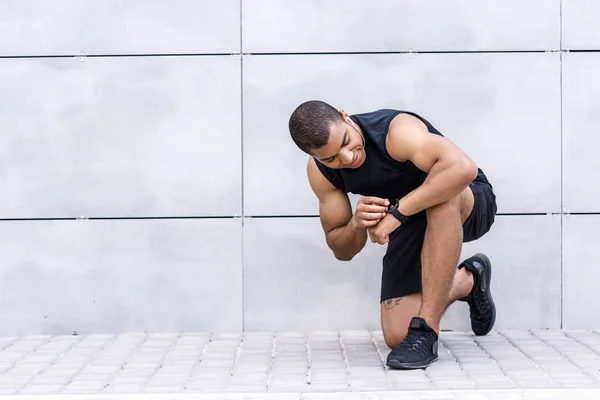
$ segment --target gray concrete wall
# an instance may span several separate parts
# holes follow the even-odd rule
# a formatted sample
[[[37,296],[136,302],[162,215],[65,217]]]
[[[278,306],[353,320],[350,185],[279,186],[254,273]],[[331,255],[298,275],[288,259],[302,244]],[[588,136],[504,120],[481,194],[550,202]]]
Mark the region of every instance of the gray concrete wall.
[[[0,0],[0,334],[204,330],[214,331],[299,330],[379,328],[379,293],[383,247],[369,243],[362,253],[348,264],[336,260],[326,246],[317,215],[317,202],[305,179],[305,156],[292,144],[286,127],[290,112],[302,101],[318,97],[353,114],[386,107],[414,110],[424,116],[473,157],[495,185],[499,206],[498,222],[487,236],[464,247],[463,257],[479,250],[488,253],[495,267],[493,285],[498,311],[498,328],[600,328],[600,307],[596,306],[600,201],[596,175],[598,169],[600,69],[600,4],[591,0],[513,0],[492,3],[463,0],[400,1],[184,0],[86,0]],[[469,329],[468,310],[463,302],[452,306],[442,321],[444,329]]]

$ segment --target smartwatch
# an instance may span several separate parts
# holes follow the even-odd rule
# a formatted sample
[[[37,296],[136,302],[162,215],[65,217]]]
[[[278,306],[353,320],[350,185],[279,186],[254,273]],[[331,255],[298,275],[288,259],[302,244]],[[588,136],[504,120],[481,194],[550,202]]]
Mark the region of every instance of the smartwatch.
[[[389,206],[388,207],[388,212],[392,215],[403,224],[409,221],[409,217],[408,217],[404,215],[398,210],[397,206],[397,202],[391,202]]]

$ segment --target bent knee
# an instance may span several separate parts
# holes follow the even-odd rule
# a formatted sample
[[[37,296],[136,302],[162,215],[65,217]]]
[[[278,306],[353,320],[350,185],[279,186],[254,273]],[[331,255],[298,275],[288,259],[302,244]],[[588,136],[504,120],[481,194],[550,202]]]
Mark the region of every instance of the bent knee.
[[[421,304],[421,293],[416,293],[407,296],[389,299],[381,304],[382,328],[385,344],[392,349],[402,342],[406,336],[411,319],[418,314]]]
[[[404,339],[406,335],[406,332],[390,332],[386,334],[384,331],[384,339],[387,346],[391,349],[393,349],[401,343]]]

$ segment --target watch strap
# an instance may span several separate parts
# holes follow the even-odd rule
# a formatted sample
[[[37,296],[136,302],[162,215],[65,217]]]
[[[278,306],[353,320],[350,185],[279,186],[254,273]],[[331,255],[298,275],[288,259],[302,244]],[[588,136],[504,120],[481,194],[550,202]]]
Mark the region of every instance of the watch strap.
[[[388,208],[388,212],[391,214],[398,220],[402,223],[404,223],[408,222],[409,218],[401,213],[398,209],[396,203],[391,203],[389,207]]]

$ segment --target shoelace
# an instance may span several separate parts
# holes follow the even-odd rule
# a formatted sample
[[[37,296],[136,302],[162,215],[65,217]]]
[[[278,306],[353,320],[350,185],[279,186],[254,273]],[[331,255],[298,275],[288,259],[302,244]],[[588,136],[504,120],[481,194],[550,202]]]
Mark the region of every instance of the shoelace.
[[[477,309],[483,314],[487,314],[490,310],[491,309],[490,304],[487,300],[487,298],[484,292],[478,292],[473,296]]]
[[[414,331],[409,330],[403,342],[399,346],[399,348],[408,350],[414,352],[418,353],[421,355],[425,356],[429,354],[427,347],[422,345],[427,339],[426,333],[422,335]]]

